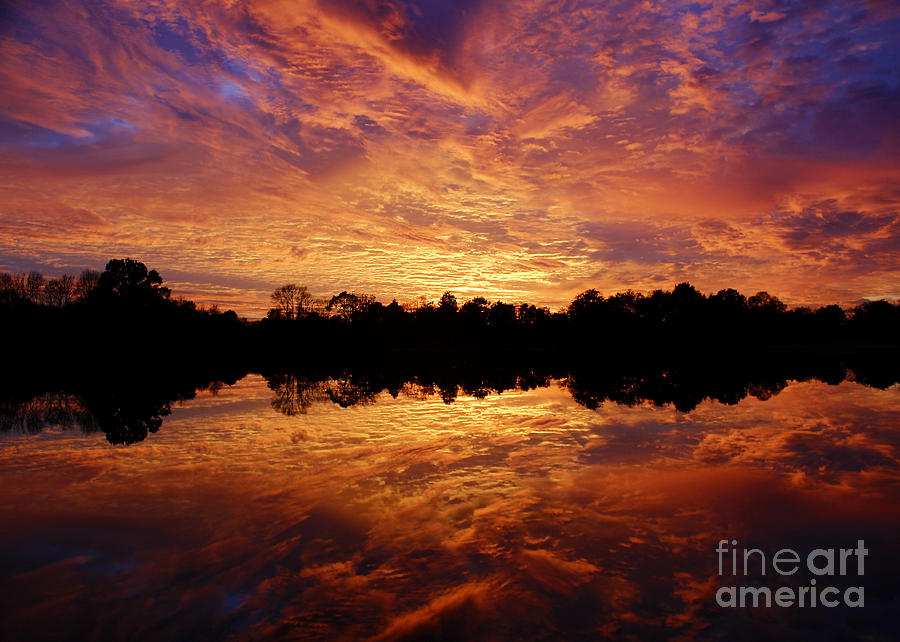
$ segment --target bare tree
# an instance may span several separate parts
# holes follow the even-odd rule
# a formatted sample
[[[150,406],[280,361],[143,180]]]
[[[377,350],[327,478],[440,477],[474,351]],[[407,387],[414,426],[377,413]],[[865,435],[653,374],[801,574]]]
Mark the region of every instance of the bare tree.
[[[45,283],[44,287],[43,298],[45,303],[50,306],[59,307],[62,305],[61,301],[62,297],[59,286],[59,281],[56,279],[51,279]]]
[[[327,308],[329,299],[324,297],[316,297],[311,300],[310,305],[310,311],[324,316],[327,312]]]
[[[327,383],[313,380],[303,377],[298,377],[294,373],[284,375],[272,375],[267,378],[268,387],[275,393],[271,401],[272,407],[283,414],[290,416],[301,414],[306,414],[308,408],[316,402],[324,401],[329,398],[326,394]]]
[[[405,311],[410,312],[429,306],[427,298],[423,295],[420,295],[406,301],[402,305],[402,307]]]
[[[98,271],[90,269],[85,269],[78,278],[75,287],[75,294],[78,299],[85,300],[89,294],[96,286],[99,280],[101,273]]]
[[[38,272],[31,272],[26,276],[25,288],[27,298],[34,303],[38,304],[42,302],[45,283],[44,276]]]
[[[312,297],[307,288],[291,283],[283,286],[275,290],[271,295],[271,299],[281,317],[292,320],[298,318],[311,309]]]
[[[19,298],[18,290],[16,280],[16,275],[4,272],[0,272],[0,304],[11,304]]]
[[[58,279],[53,279],[47,282],[44,287],[44,297],[48,305],[60,307],[64,306],[71,302],[74,298],[75,292],[75,279],[72,275],[64,274]]]
[[[64,274],[59,278],[60,286],[60,291],[63,297],[63,306],[75,300],[75,289],[76,281],[74,276],[70,274]]]

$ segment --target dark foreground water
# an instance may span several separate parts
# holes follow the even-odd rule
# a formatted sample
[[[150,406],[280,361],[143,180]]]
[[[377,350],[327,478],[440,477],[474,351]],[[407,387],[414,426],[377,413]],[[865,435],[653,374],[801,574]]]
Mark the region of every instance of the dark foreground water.
[[[7,412],[0,447],[0,631],[1,639],[532,639],[896,639],[900,628],[900,467],[900,385],[878,390],[855,383],[800,382],[728,405],[708,400],[687,413],[668,405],[601,403],[596,410],[579,405],[559,382],[530,390],[457,397],[452,404],[409,383],[394,397],[385,393],[345,401],[339,380],[299,389],[273,391],[261,377],[253,376],[174,406],[157,431],[131,445],[112,445],[76,397],[46,394]],[[716,591],[727,586],[786,587],[796,595],[805,587],[805,606],[719,607]],[[813,575],[805,558],[815,548],[848,549],[842,576],[836,551],[834,575]],[[750,577],[732,574],[731,549],[759,548],[767,558],[764,575],[757,552],[749,557]],[[789,547],[803,559],[792,576],[775,573],[771,557]],[[809,605],[813,578],[826,597],[838,606]],[[827,571],[829,559],[824,552],[813,564]],[[724,538],[727,552],[715,553]]]

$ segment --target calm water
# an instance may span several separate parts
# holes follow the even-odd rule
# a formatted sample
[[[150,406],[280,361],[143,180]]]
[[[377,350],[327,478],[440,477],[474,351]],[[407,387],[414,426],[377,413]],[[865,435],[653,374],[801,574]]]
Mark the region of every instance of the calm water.
[[[394,399],[385,392],[345,409],[320,389],[285,416],[262,377],[250,376],[233,386],[175,405],[157,433],[131,446],[112,446],[102,433],[50,426],[34,434],[14,429],[0,435],[0,595],[3,639],[157,639],[284,638],[467,639],[840,638],[895,639],[900,629],[897,538],[900,521],[900,385],[883,390],[853,384],[795,383],[765,401],[750,396],[733,406],[707,400],[687,414],[670,406],[602,404],[596,411],[578,405],[560,384],[478,398],[460,396],[450,405],[409,385]],[[716,545],[721,538],[764,550],[851,547],[863,538],[869,551],[863,576],[819,578],[819,586],[864,586],[865,608],[723,608],[716,604],[716,591],[736,578],[718,575]],[[738,578],[740,584],[807,586],[811,577],[805,566],[797,575]]]

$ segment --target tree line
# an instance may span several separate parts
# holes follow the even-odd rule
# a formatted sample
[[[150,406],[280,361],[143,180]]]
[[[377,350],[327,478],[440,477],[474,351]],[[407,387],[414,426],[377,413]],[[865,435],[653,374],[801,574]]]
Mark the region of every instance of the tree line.
[[[79,301],[85,301],[88,295],[96,286],[101,273],[95,270],[86,269],[77,277],[70,274],[64,274],[58,278],[46,279],[42,273],[33,271],[28,273],[14,273],[0,272],[0,305],[9,305],[19,302],[26,301],[37,305],[62,306]]]
[[[707,295],[688,283],[680,283],[671,290],[658,289],[646,294],[630,290],[605,297],[594,288],[579,293],[564,310],[556,311],[526,303],[491,302],[479,295],[461,303],[451,292],[445,292],[437,302],[427,302],[421,297],[415,302],[383,304],[370,295],[344,291],[328,299],[315,299],[305,287],[290,283],[275,290],[270,297],[273,305],[260,325],[275,334],[305,333],[312,335],[330,335],[388,345],[413,347],[548,348],[560,347],[624,349],[687,349],[776,344],[853,343],[897,344],[900,325],[900,304],[882,300],[865,302],[848,309],[832,304],[816,308],[802,307],[791,308],[765,290],[749,296],[729,288]]]
[[[7,332],[58,334],[63,329],[80,332],[82,337],[93,337],[95,350],[115,339],[118,346],[150,345],[171,350],[177,348],[217,360],[244,358],[257,362],[278,357],[297,359],[314,352],[334,355],[343,352],[464,349],[481,350],[565,350],[576,353],[598,349],[621,352],[698,350],[781,344],[871,343],[897,345],[900,325],[900,304],[884,300],[868,301],[847,310],[837,305],[790,309],[776,297],[764,291],[748,296],[730,288],[706,295],[688,283],[680,283],[671,290],[658,289],[646,294],[629,290],[606,297],[593,288],[578,294],[565,309],[556,311],[526,303],[515,304],[475,297],[461,302],[448,290],[434,303],[421,298],[401,305],[396,299],[385,305],[369,294],[343,291],[328,298],[315,298],[306,287],[291,282],[271,292],[271,308],[264,319],[252,321],[172,295],[159,273],[136,259],[111,259],[102,272],[90,271],[48,279],[39,273],[19,274],[0,273],[0,314]]]
[[[848,377],[870,386],[886,387],[897,383],[899,305],[888,301],[872,301],[847,309],[836,306],[792,309],[765,291],[746,297],[733,289],[705,295],[686,283],[645,294],[629,291],[609,296],[587,289],[562,310],[476,298],[461,302],[448,291],[438,301],[380,302],[368,295],[346,291],[318,299],[304,287],[290,284],[272,291],[272,308],[264,319],[252,321],[172,295],[158,272],[133,259],[114,259],[101,271],[53,279],[34,274],[0,274],[0,332],[5,339],[6,368],[0,369],[0,425],[30,427],[72,416],[81,424],[88,413],[113,443],[134,443],[159,428],[172,400],[189,398],[196,388],[236,381],[250,372],[263,374],[274,392],[273,407],[288,414],[302,412],[312,403],[325,400],[345,406],[368,402],[381,393],[438,394],[448,404],[460,393],[480,396],[509,389],[542,386],[553,380],[563,381],[577,402],[592,409],[604,403],[669,403],[686,412],[706,397],[733,404],[749,394],[762,398],[776,393],[791,379],[815,378],[835,384]],[[808,355],[790,345],[808,346]],[[78,396],[77,404],[61,393]]]

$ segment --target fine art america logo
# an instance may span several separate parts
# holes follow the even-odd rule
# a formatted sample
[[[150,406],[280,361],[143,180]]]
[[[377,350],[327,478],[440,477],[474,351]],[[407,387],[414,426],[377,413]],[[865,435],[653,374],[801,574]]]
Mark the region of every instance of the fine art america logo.
[[[788,548],[780,549],[770,556],[758,548],[739,548],[737,540],[719,540],[716,550],[718,558],[718,574],[724,582],[735,578],[733,585],[720,587],[716,593],[716,602],[721,607],[797,607],[801,608],[846,606],[851,607],[864,607],[864,587],[860,585],[838,588],[834,583],[848,584],[850,578],[861,578],[864,574],[865,558],[868,554],[864,540],[858,540],[855,548],[815,548],[803,557],[795,550]],[[770,578],[776,581],[771,586],[750,586],[738,581],[738,577],[747,578],[758,573],[763,580]],[[811,576],[805,585],[795,585],[807,575]],[[801,573],[790,580],[783,579],[794,575]],[[783,582],[794,584],[786,587]],[[861,583],[854,579],[853,584]]]

